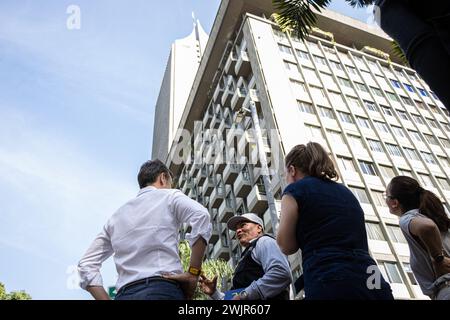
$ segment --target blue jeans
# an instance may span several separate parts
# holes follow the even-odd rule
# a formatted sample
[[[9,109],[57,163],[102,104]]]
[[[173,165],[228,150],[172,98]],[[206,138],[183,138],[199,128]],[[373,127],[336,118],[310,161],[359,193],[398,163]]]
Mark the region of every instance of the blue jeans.
[[[329,248],[323,248],[325,249],[315,250],[309,255],[305,257],[303,261],[305,300],[393,300],[392,292],[390,286],[384,279],[376,266],[375,262],[365,250],[348,250]],[[371,283],[370,278],[374,270],[370,268],[375,268],[378,273],[379,279],[379,287],[370,288],[367,282]]]
[[[123,290],[119,290],[118,294],[116,295],[115,300],[185,300],[184,294],[179,285],[175,282],[162,279],[150,279],[145,282],[134,285],[127,287]]]
[[[446,0],[430,0],[424,1],[420,0],[385,0],[380,2],[380,18],[381,28],[389,35],[398,42],[400,46],[405,53],[410,64],[421,76],[436,94],[450,112],[450,1]]]

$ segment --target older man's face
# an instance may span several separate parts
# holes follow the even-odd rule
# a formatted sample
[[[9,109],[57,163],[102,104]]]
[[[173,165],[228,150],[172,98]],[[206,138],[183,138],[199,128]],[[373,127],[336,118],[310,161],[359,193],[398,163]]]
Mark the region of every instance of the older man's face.
[[[236,236],[242,246],[247,247],[250,243],[250,241],[258,237],[262,232],[262,228],[261,226],[257,224],[252,222],[245,221],[240,223],[237,226],[236,232]]]

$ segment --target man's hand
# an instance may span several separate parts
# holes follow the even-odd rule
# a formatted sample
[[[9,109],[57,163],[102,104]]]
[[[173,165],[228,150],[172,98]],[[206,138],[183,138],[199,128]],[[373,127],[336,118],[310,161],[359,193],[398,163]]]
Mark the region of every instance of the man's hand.
[[[166,279],[173,280],[179,283],[180,286],[187,300],[192,300],[193,297],[196,289],[198,280],[198,276],[192,275],[191,273],[185,272],[186,273],[169,275],[167,274],[162,276]]]
[[[211,280],[202,275],[201,275],[199,280],[200,288],[202,291],[204,293],[210,296],[216,291],[217,285],[217,276],[216,276]]]

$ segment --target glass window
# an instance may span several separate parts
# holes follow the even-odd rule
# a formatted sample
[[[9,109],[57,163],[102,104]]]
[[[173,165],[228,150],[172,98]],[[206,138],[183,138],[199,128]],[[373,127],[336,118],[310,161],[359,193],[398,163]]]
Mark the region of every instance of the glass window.
[[[413,104],[412,100],[411,99],[407,97],[401,96],[401,99],[404,104],[412,106]]]
[[[327,65],[326,60],[322,57],[315,55],[313,55],[314,61],[318,64],[326,66]]]
[[[343,86],[350,88],[352,88],[352,86],[349,80],[341,77],[339,77],[337,78],[339,83]]]
[[[417,88],[420,94],[425,97],[428,97],[428,95],[427,91],[422,88]]]
[[[372,195],[374,199],[375,205],[381,207],[387,207],[387,205],[383,195],[383,192],[379,191],[376,191],[372,190]]]
[[[334,143],[341,144],[345,144],[342,134],[339,132],[331,130],[328,130],[329,133],[331,137],[331,139]]]
[[[297,81],[291,79],[290,81],[292,89],[293,89],[294,93],[296,93],[301,92],[306,93],[306,89],[304,83]]]
[[[403,265],[404,269],[407,274],[410,281],[412,285],[418,285],[417,281],[416,280],[410,265],[409,263],[403,263]]]
[[[340,118],[343,122],[350,123],[354,123],[350,114],[349,113],[345,113],[340,111],[338,111],[338,114]]]
[[[361,116],[356,116],[357,123],[361,126],[369,129],[371,128],[370,125],[369,120],[367,118],[359,117]]]
[[[401,88],[400,82],[399,82],[396,80],[394,80],[390,79],[392,85],[397,88]]]
[[[348,158],[337,156],[339,166],[345,171],[349,171],[356,172],[356,169],[353,162],[351,158]]]
[[[368,238],[372,240],[385,241],[385,238],[383,234],[380,226],[379,223],[369,222],[365,222],[367,233]]]
[[[436,137],[432,136],[433,135],[424,134],[424,136],[426,140],[429,144],[435,145],[439,145],[438,141],[437,141]]]
[[[416,123],[420,124],[425,125],[425,123],[422,117],[418,115],[413,114],[412,117]]]
[[[414,101],[418,108],[423,109],[421,110],[426,110],[426,108],[423,102],[421,101],[414,100]]]
[[[417,131],[409,130],[408,131],[413,140],[414,140],[418,142],[423,142],[423,141],[420,135]]]
[[[355,82],[355,85],[359,91],[365,92],[367,93],[369,92],[366,85],[358,82]]]
[[[280,52],[286,53],[287,54],[292,55],[292,49],[288,46],[278,43],[278,45]]]
[[[365,100],[363,100],[363,102],[366,108],[371,111],[378,111],[376,106],[374,102],[369,101]]]
[[[397,110],[397,112],[400,118],[404,120],[409,120],[409,118],[406,112],[405,111]]]
[[[438,125],[436,121],[431,119],[427,119],[428,121],[428,122],[432,128],[439,129]]]
[[[334,113],[333,113],[332,109],[320,106],[318,107],[319,111],[319,114],[324,117],[327,118],[331,119],[335,119]]]
[[[311,86],[311,96],[312,94],[313,98],[322,99],[326,97],[324,90],[322,88],[314,86]]]
[[[305,51],[302,50],[298,50],[297,48],[296,52],[298,57],[303,60],[307,61],[311,61],[311,59],[309,53]]]
[[[380,97],[384,97],[382,91],[380,89],[373,87],[371,87],[372,90],[375,95]]]
[[[315,114],[313,106],[311,103],[308,103],[303,101],[299,101],[297,100],[298,107],[301,113],[302,112],[311,114]]]
[[[444,167],[450,168],[450,160],[448,158],[440,156],[438,156],[439,159],[441,163]]]
[[[394,93],[388,92],[386,90],[386,94],[389,99],[389,100],[397,102],[400,102],[399,98]]]
[[[331,60],[330,63],[331,67],[335,69],[343,71],[344,70],[342,65],[339,63]]]
[[[384,151],[381,142],[376,140],[368,139],[367,140],[367,141],[371,150],[375,152],[380,152],[384,153]]]
[[[448,180],[444,178],[437,177],[437,179],[439,183],[444,190],[450,191],[450,185]]]
[[[421,151],[421,153],[425,161],[426,162],[430,164],[437,164],[432,154],[427,152]]]
[[[445,148],[449,148],[450,150],[450,143],[448,139],[440,138],[441,143],[442,143]]]
[[[364,174],[376,176],[377,175],[374,167],[373,163],[359,160],[359,162],[358,160],[361,169]]]
[[[357,149],[366,149],[361,138],[358,136],[352,135],[348,135],[349,142],[351,146]]]
[[[416,161],[420,160],[419,156],[416,150],[415,149],[407,148],[405,147],[404,149],[406,157],[411,160],[416,160]]]
[[[386,147],[390,155],[395,156],[402,157],[401,149],[396,145],[388,143],[386,143]]]
[[[347,70],[350,74],[357,75],[357,73],[356,68],[355,68],[351,66],[346,65]]]
[[[387,225],[387,229],[389,236],[394,242],[398,243],[402,243],[406,244],[407,243],[405,238],[399,226],[393,225]]]
[[[420,173],[418,175],[420,181],[423,186],[428,187],[432,187],[434,188],[435,186],[429,175]]]
[[[313,126],[309,125],[305,125],[305,127],[308,137],[312,139],[313,138],[322,139],[324,138],[321,130],[320,127]]]
[[[392,130],[394,134],[395,135],[396,135],[400,137],[406,137],[404,129],[400,127],[396,126],[391,126]]]
[[[385,106],[381,106],[382,111],[385,115],[389,116],[393,116],[393,113],[391,108]]]
[[[350,105],[356,108],[361,109],[362,107],[358,99],[350,96],[347,96],[348,101]]]
[[[374,121],[374,124],[377,129],[384,132],[389,133],[389,129],[386,123],[377,121]]]
[[[413,178],[414,178],[411,171],[402,169],[399,169],[400,176],[401,175],[407,176]]]
[[[379,266],[380,270],[385,277],[388,282],[391,283],[403,283],[400,276],[396,263],[392,262],[380,262]]]
[[[390,180],[391,179],[394,177],[395,177],[395,175],[394,171],[392,167],[385,166],[379,165],[382,176]]]
[[[412,86],[408,84],[404,83],[403,82],[404,87],[410,92],[413,93],[414,91]]]
[[[365,204],[370,204],[370,202],[367,194],[365,189],[360,188],[356,187],[349,187],[349,188],[355,196],[360,203]]]
[[[293,63],[288,61],[284,61],[285,68],[288,70],[291,70],[298,71],[298,68],[296,63]]]

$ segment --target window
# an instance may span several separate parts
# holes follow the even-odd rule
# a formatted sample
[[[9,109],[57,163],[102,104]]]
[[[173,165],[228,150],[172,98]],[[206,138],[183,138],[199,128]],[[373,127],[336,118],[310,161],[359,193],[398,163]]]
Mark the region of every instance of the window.
[[[400,102],[399,98],[393,93],[389,92],[386,91],[386,94],[389,99],[389,100],[397,102]]]
[[[420,135],[417,131],[409,130],[408,131],[410,135],[411,135],[412,139],[418,142],[423,142],[423,141]]]
[[[406,273],[407,274],[410,281],[412,285],[418,285],[417,281],[416,280],[410,265],[409,263],[403,263],[403,266]]]
[[[345,144],[342,134],[339,132],[331,130],[328,130],[329,135],[330,133],[331,139],[334,143],[341,144]]]
[[[369,120],[367,118],[359,117],[361,116],[356,116],[357,123],[362,127],[364,127],[369,129],[371,128],[370,125]]]
[[[427,91],[422,88],[417,88],[420,94],[425,97],[428,97],[428,95]]]
[[[380,89],[373,87],[371,87],[372,90],[375,95],[379,97],[384,97],[382,91]]]
[[[448,158],[440,156],[438,156],[439,159],[442,165],[443,166],[449,168],[450,168],[450,160]]]
[[[374,112],[378,111],[376,106],[375,103],[371,102],[372,101],[363,100],[363,102],[366,108],[371,111],[376,111]]]
[[[431,119],[427,119],[428,121],[428,122],[432,128],[439,129],[438,125],[436,121]]]
[[[315,114],[314,109],[312,104],[305,102],[301,101],[297,101],[298,107],[301,113],[302,112],[311,114]]]
[[[353,124],[354,123],[350,114],[348,113],[346,113],[338,111],[339,118],[344,122]]]
[[[371,240],[385,241],[385,238],[380,227],[379,223],[369,222],[365,222],[367,234],[368,238]]]
[[[390,155],[395,156],[402,157],[401,149],[396,145],[388,143],[386,143],[386,147]]]
[[[432,164],[436,165],[437,164],[432,154],[427,152],[421,151],[421,153],[426,163]]]
[[[438,100],[439,100],[439,99],[434,92],[430,91],[431,96],[435,99]]]
[[[400,118],[404,120],[408,120],[409,122],[409,118],[406,112],[405,111],[397,110],[397,112]]]
[[[392,112],[391,108],[383,106],[381,106],[381,109],[384,114],[388,116],[393,116],[393,112]]]
[[[358,99],[353,97],[347,96],[348,101],[350,105],[358,109],[362,109],[362,107]]]
[[[345,171],[349,171],[356,172],[356,169],[352,160],[353,159],[338,156],[337,159],[338,159],[338,163],[342,168]]]
[[[326,60],[322,57],[315,55],[313,55],[314,61],[318,64],[326,66],[327,65]]]
[[[425,125],[425,123],[422,117],[418,115],[412,114],[412,117],[414,121],[418,124]]]
[[[313,126],[309,125],[305,125],[305,130],[306,128],[307,135],[310,139],[314,138],[318,139],[322,139],[324,138],[321,130],[320,127]]]
[[[450,150],[450,144],[449,140],[442,138],[440,138],[441,143],[442,143],[445,148],[449,148]]]
[[[414,100],[414,101],[418,108],[423,109],[421,110],[426,110],[426,108],[423,102],[421,101]]]
[[[335,119],[334,113],[333,113],[332,109],[320,106],[318,107],[319,113],[320,115],[326,118],[333,119]]]
[[[439,114],[439,112],[438,107],[433,105],[429,105],[430,109],[432,113]]]
[[[334,61],[330,61],[330,64],[332,68],[343,71],[343,66],[339,63]]]
[[[444,178],[437,177],[437,180],[442,188],[445,190],[450,191],[450,185],[448,180]]]
[[[297,81],[291,79],[290,82],[291,82],[291,86],[295,94],[301,92],[306,93],[306,89],[304,83]]]
[[[369,92],[366,85],[358,82],[355,82],[355,85],[359,91],[365,92],[367,93]]]
[[[410,92],[413,93],[414,91],[412,86],[408,84],[404,83],[403,82],[404,87]]]
[[[363,173],[368,175],[377,176],[375,169],[373,165],[373,163],[359,160],[359,162],[358,160],[361,169]]]
[[[381,142],[376,140],[368,139],[367,140],[367,141],[371,150],[375,152],[380,152],[384,153],[384,151]]]
[[[393,225],[387,225],[387,229],[389,237],[395,242],[398,243],[402,243],[406,244],[407,243],[405,238],[399,226]]]
[[[434,188],[435,186],[429,175],[425,174],[423,174],[419,173],[418,176],[420,181],[422,185],[426,187],[430,187]]]
[[[419,156],[416,150],[415,149],[407,148],[405,147],[404,149],[406,157],[411,160],[416,160],[416,161],[420,160]]]
[[[374,124],[377,129],[384,132],[389,133],[389,129],[386,123],[381,122],[377,121],[374,121]]]
[[[449,123],[441,122],[442,126],[449,132],[450,132],[450,125]],[[431,125],[431,120],[429,120],[430,122]],[[436,126],[435,128],[437,128],[437,123]]]
[[[395,175],[395,174],[392,167],[384,166],[381,165],[379,166],[382,176],[389,179],[389,180],[393,178]]]
[[[297,48],[296,52],[298,57],[303,60],[310,61],[311,61],[311,59],[308,53],[308,52],[302,50],[298,50]]]
[[[401,88],[400,82],[399,82],[396,80],[394,80],[390,79],[391,84],[395,87],[397,88]]]
[[[349,80],[344,78],[339,77],[337,78],[339,83],[343,86],[350,88],[352,88],[352,86]]]
[[[355,196],[360,203],[365,204],[370,204],[370,202],[367,194],[365,189],[360,188],[356,187],[349,187],[349,188]]]
[[[437,141],[436,137],[432,136],[433,135],[424,134],[425,140],[430,144],[435,145],[439,145],[438,141]]]
[[[286,53],[287,54],[292,55],[292,51],[290,47],[282,44],[278,43],[278,45],[280,52]]]
[[[389,283],[403,283],[400,276],[396,263],[392,262],[380,262],[379,267],[381,272],[385,278]]]
[[[413,103],[411,99],[407,97],[401,96],[401,99],[404,104],[408,105],[413,106]]]
[[[383,195],[383,192],[379,191],[376,191],[372,190],[371,192],[374,200],[375,205],[379,207],[387,207],[387,205]]]
[[[347,70],[350,74],[357,75],[357,73],[356,68],[355,68],[351,66],[346,65]]]
[[[298,71],[298,68],[296,63],[293,63],[288,61],[284,61],[285,68],[288,70]]]
[[[348,135],[349,143],[350,145],[356,149],[366,149],[360,137],[358,136],[352,135]]]
[[[401,137],[406,137],[404,129],[400,127],[396,126],[391,126],[392,130],[394,134],[395,135]]]

